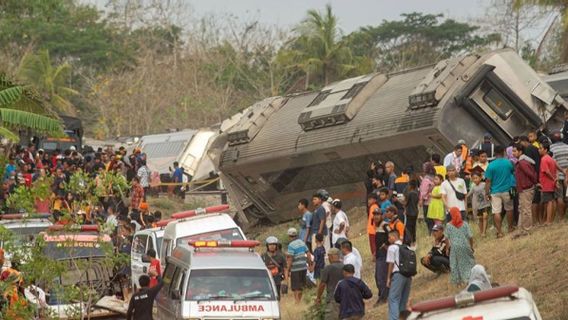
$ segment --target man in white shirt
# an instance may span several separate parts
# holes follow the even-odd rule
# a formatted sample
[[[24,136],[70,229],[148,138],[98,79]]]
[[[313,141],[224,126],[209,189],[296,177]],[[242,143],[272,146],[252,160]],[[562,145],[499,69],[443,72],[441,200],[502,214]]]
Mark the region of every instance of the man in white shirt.
[[[324,247],[327,253],[331,247],[331,237],[330,232],[329,232],[332,226],[332,208],[331,201],[332,199],[329,195],[326,199],[322,199],[322,206],[324,209],[326,214],[325,227],[328,231],[324,236]]]
[[[345,241],[341,243],[341,251],[343,255],[343,265],[351,264],[355,267],[355,271],[354,277],[361,279],[362,258],[359,253],[356,249],[352,247],[352,243],[349,241]]]
[[[388,320],[398,320],[400,316],[401,312],[405,311],[409,297],[411,288],[412,278],[402,275],[399,271],[398,265],[400,264],[399,255],[400,246],[402,242],[397,231],[391,231],[388,238],[390,245],[387,252],[386,262],[388,263],[387,280],[387,287],[389,288],[388,303],[389,310],[388,315]]]
[[[335,245],[338,239],[343,238],[347,239],[348,237],[347,235],[350,227],[348,218],[345,212],[341,210],[342,206],[342,202],[338,199],[334,199],[332,203],[332,211],[335,215],[333,220],[332,235],[332,244]]]
[[[442,199],[446,208],[448,212],[450,208],[455,207],[459,208],[463,219],[465,222],[467,218],[466,211],[465,195],[467,194],[467,190],[465,182],[463,179],[458,177],[456,167],[452,165],[446,167],[448,179],[442,183],[440,192],[442,195]],[[458,199],[458,192],[464,195],[463,199]]]
[[[446,155],[442,164],[446,167],[453,165],[459,173],[462,167],[462,146],[463,145],[459,144],[454,147],[454,151]]]

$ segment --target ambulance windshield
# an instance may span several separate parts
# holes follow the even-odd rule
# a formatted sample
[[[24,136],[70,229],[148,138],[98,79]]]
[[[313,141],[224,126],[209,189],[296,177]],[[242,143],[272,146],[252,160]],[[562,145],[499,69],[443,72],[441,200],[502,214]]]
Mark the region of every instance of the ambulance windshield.
[[[205,269],[203,270],[192,270],[190,276],[186,298],[187,300],[275,300],[270,279],[266,270],[224,269]]]

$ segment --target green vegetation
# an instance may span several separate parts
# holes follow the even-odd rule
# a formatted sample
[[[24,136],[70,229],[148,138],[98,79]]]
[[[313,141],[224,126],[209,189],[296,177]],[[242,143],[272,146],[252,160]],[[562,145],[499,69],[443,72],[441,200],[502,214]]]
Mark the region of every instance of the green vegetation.
[[[266,26],[256,21],[242,21],[233,16],[224,17],[212,16],[196,19],[188,15],[190,11],[181,0],[173,1],[167,6],[156,5],[159,1],[110,1],[103,11],[77,0],[4,0],[0,4],[0,71],[5,73],[0,80],[0,102],[16,104],[12,109],[36,112],[79,114],[87,128],[87,134],[99,138],[162,132],[168,128],[202,127],[216,123],[257,101],[268,96],[316,89],[343,78],[374,72],[390,72],[430,63],[465,52],[501,47],[511,43],[508,28],[497,26],[495,22],[459,22],[437,14],[409,13],[396,20],[384,21],[345,34],[332,7],[309,10],[305,18],[289,30]],[[555,50],[562,37],[549,48],[522,41],[518,35],[513,46],[536,66],[539,59],[546,59],[546,66],[564,60]],[[564,12],[563,1],[541,1],[501,0],[522,9],[536,4]],[[22,97],[33,100],[41,100],[41,104],[25,108]],[[1,80],[8,78],[17,85],[6,87]]]

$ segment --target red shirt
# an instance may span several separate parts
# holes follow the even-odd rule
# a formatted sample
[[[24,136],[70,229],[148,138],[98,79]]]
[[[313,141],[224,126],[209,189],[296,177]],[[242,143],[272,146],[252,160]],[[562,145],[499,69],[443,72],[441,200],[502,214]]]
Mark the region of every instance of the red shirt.
[[[555,160],[547,154],[542,156],[540,164],[539,181],[541,188],[543,192],[554,192],[556,187],[555,180],[550,178],[545,172],[549,172],[552,177],[557,177],[557,166]]]
[[[153,258],[152,259],[150,263],[149,270],[156,270],[157,274],[160,275],[161,275],[161,267],[160,260]],[[157,285],[158,283],[157,277],[151,277],[149,287],[151,288]]]

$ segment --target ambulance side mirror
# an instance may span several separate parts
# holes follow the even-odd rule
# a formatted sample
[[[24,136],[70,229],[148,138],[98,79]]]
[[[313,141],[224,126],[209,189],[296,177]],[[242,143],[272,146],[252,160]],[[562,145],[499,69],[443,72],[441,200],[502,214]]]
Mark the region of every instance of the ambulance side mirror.
[[[175,289],[171,291],[171,299],[176,300],[180,300],[180,291],[179,289]]]

